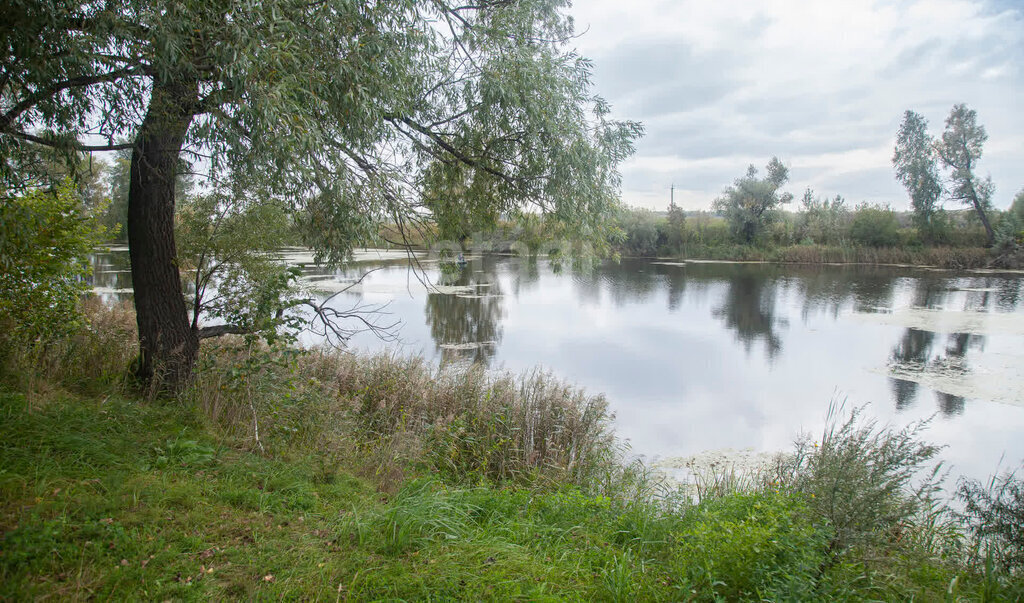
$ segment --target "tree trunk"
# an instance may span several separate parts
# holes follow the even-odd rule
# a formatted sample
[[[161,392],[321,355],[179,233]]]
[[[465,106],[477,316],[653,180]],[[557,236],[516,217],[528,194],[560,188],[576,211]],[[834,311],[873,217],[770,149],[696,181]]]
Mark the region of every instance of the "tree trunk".
[[[156,393],[176,393],[187,383],[198,353],[198,336],[189,323],[178,267],[174,234],[175,184],[180,152],[194,113],[198,91],[196,83],[167,81],[157,78],[154,82],[150,103],[136,139],[131,158],[127,228],[141,356],[135,374]]]
[[[995,237],[993,229],[983,207],[979,201],[976,192],[973,197],[972,202],[981,221],[986,231],[987,241],[986,247],[993,247],[995,241]]]

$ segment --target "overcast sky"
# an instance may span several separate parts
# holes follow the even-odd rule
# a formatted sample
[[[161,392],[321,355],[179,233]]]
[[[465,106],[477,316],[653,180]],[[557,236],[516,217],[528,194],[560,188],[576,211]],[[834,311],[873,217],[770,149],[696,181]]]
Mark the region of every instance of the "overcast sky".
[[[771,2],[720,0],[577,0],[572,12],[578,31],[587,31],[576,43],[581,53],[594,61],[595,89],[612,103],[615,117],[643,121],[647,131],[634,157],[623,166],[623,198],[627,204],[663,210],[669,203],[669,186],[675,183],[675,202],[688,209],[709,208],[711,201],[752,163],[760,168],[775,154],[791,169],[787,189],[799,197],[807,186],[824,195],[842,194],[851,205],[862,201],[887,202],[899,210],[909,207],[905,190],[895,181],[891,164],[893,144],[904,111],[911,108],[927,118],[932,135],[939,135],[953,103],[968,103],[990,135],[978,171],[992,176],[996,189],[993,204],[1004,209],[1024,186],[1024,0],[923,0],[902,2],[858,0],[782,0]]]

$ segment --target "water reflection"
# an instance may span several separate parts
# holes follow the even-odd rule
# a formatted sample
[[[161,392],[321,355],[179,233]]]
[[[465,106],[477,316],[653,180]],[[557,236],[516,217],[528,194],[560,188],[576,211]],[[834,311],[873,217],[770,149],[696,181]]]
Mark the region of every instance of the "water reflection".
[[[942,308],[950,288],[950,286],[946,279],[936,276],[930,273],[925,273],[914,280],[914,292],[912,305],[918,307],[931,309]]]
[[[905,330],[902,337],[893,350],[890,357],[890,367],[902,368],[910,372],[919,372],[923,370],[930,358],[935,336],[933,332],[910,328]],[[910,406],[916,399],[918,387],[916,382],[909,380],[891,377],[890,379],[897,409],[902,410]]]
[[[852,308],[856,312],[866,312],[889,311],[892,306],[896,281],[889,270],[871,267],[808,266],[799,268],[797,274],[801,300],[801,317],[806,323],[814,314],[825,314],[836,320],[843,311]]]
[[[943,333],[939,331],[907,328],[890,354],[889,369],[906,378],[890,377],[890,383],[897,410],[905,410],[913,404],[918,396],[919,380],[931,382],[963,378],[972,372],[969,355],[970,350],[984,351],[986,336],[975,333]],[[939,309],[968,312],[991,312],[995,282],[990,278],[975,279],[971,282],[963,283],[947,275],[925,273],[912,280],[911,306],[916,308]],[[967,399],[936,387],[935,393],[939,411],[947,417],[963,414]],[[940,335],[946,335],[945,345],[936,350]]]
[[[910,328],[905,330],[903,336],[891,353],[889,366],[903,375],[916,375],[935,376],[948,378],[967,375],[971,370],[968,361],[968,351],[973,350],[984,351],[986,336],[972,333],[954,333],[948,334],[945,346],[940,353],[933,353],[938,336],[936,332]],[[893,377],[889,377],[897,410],[903,410],[909,407],[917,397],[918,383],[912,380]],[[963,413],[966,402],[965,398],[937,390],[936,393],[940,411],[946,416]]]
[[[133,295],[130,260],[127,252],[108,252],[106,253],[95,253],[89,257],[92,270],[90,281],[95,294],[108,304],[124,299],[131,299]]]
[[[462,293],[427,293],[425,303],[425,314],[430,333],[442,362],[465,361],[489,365],[501,340],[502,334],[501,320],[504,316],[501,282],[494,275],[494,258],[487,258],[463,268],[448,264],[438,279],[440,285],[448,287],[457,287]],[[478,271],[473,269],[478,266],[484,266]]]
[[[1021,291],[1024,286],[1024,282],[1020,279],[986,279],[987,286],[994,286],[997,291],[996,300],[997,310],[1004,312],[1012,312],[1020,305],[1021,297]]]
[[[656,262],[625,260],[584,271],[567,265],[557,272],[545,259],[489,256],[471,259],[466,269],[440,272],[436,263],[424,262],[430,281],[449,287],[444,293],[428,292],[402,261],[372,261],[333,272],[306,267],[307,280],[324,280],[322,291],[332,292],[376,266],[361,286],[331,301],[344,309],[356,302],[388,303],[389,317],[403,321],[402,348],[360,333],[350,343],[355,349],[425,355],[430,362],[478,362],[493,369],[528,370],[539,365],[591,392],[605,393],[618,417],[616,429],[643,454],[684,455],[717,448],[784,450],[800,430],[817,431],[831,399],[838,395],[856,405],[875,401],[870,411],[876,418],[897,424],[930,416],[937,411],[950,420],[933,423],[936,443],[948,444],[951,463],[973,463],[982,478],[1004,452],[1013,457],[1023,454],[1024,409],[1019,406],[1024,326],[1007,334],[972,314],[1003,314],[997,324],[1013,326],[1024,314],[1021,276],[891,268]],[[126,252],[93,257],[97,287],[113,296],[131,286]]]
[[[729,281],[722,304],[712,311],[713,316],[722,319],[727,327],[735,332],[736,339],[741,342],[748,355],[755,341],[763,341],[767,358],[773,361],[782,350],[782,340],[776,331],[776,326],[782,322],[775,317],[776,291],[779,281],[766,275],[749,266],[741,266]]]
[[[963,414],[966,402],[965,398],[939,391],[937,391],[936,396],[940,412],[945,416],[948,417]]]
[[[510,292],[518,299],[521,294],[525,294],[536,288],[540,278],[539,260],[535,256],[530,258],[512,257],[507,259],[508,264],[512,268],[511,272],[512,276],[510,285]]]

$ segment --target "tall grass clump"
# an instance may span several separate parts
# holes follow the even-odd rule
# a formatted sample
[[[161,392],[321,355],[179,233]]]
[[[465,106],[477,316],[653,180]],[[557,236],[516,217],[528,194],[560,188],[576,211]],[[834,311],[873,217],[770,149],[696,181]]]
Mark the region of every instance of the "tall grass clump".
[[[7,332],[0,333],[0,347],[4,348],[0,356],[0,373],[8,384],[27,391],[58,386],[81,392],[92,393],[122,388],[132,363],[137,356],[138,349],[134,311],[129,303],[125,302],[109,305],[94,297],[85,297],[78,304],[80,318],[76,327],[59,336],[40,337],[32,341],[26,341],[13,337]]]
[[[973,480],[961,480],[957,493],[964,506],[963,517],[973,541],[972,552],[972,561],[979,565],[987,561],[995,565],[998,570],[1020,576],[1024,571],[1024,483],[1014,470],[1000,475],[994,475],[986,484]]]
[[[308,448],[319,440],[330,424],[325,415],[329,409],[329,401],[318,384],[299,375],[298,362],[305,352],[280,345],[269,345],[254,338],[228,337],[203,345],[193,380],[181,396],[186,405],[213,422],[226,435],[241,439],[242,446],[266,453],[271,446],[275,451]]]
[[[453,483],[577,484],[593,490],[646,487],[645,473],[636,465],[623,462],[624,448],[611,432],[611,418],[604,396],[590,395],[539,370],[519,375],[491,373],[479,367],[433,368],[420,357],[360,356],[335,351],[276,348],[235,339],[203,347],[193,383],[184,395],[185,400],[225,432],[261,452],[301,448],[314,450],[324,463],[325,478],[333,472],[328,464],[354,463],[373,474],[385,490],[397,490],[408,474],[431,473]]]
[[[622,451],[611,430],[606,399],[561,382],[548,373],[535,372],[518,375],[489,373],[481,368],[432,369],[421,358],[400,358],[384,355],[363,358],[351,355],[321,354],[315,358],[317,379],[329,383],[337,398],[347,404],[354,433],[367,448],[397,450],[426,465],[427,469],[455,481],[528,482],[545,481],[596,485],[619,471]]]

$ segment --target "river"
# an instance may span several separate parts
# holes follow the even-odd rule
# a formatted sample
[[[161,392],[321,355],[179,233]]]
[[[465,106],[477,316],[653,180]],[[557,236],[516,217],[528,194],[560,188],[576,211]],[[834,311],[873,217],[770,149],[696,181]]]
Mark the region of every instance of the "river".
[[[381,325],[398,321],[397,341],[384,341],[364,331],[348,342],[353,349],[423,355],[436,363],[479,362],[494,370],[521,371],[541,367],[592,392],[605,393],[616,416],[616,429],[638,455],[661,464],[707,451],[751,450],[756,453],[786,450],[800,433],[819,435],[831,402],[862,407],[880,422],[897,426],[932,417],[925,439],[946,446],[941,456],[954,476],[984,478],[995,470],[1016,467],[1024,457],[1024,274],[980,271],[962,272],[915,268],[621,260],[586,270],[505,256],[470,256],[465,267],[442,270],[437,262],[422,257],[418,274],[400,254],[369,250],[345,269],[327,271],[312,265],[309,253],[284,252],[283,260],[304,267],[304,283],[321,299],[346,287],[330,303],[342,309],[357,304],[386,306]],[[126,252],[115,251],[93,257],[97,291],[110,298],[131,297]],[[319,341],[309,332],[300,339],[307,346]],[[438,288],[423,286],[424,277]]]

